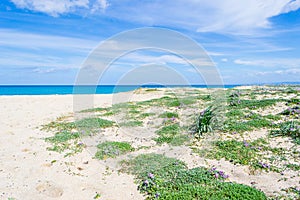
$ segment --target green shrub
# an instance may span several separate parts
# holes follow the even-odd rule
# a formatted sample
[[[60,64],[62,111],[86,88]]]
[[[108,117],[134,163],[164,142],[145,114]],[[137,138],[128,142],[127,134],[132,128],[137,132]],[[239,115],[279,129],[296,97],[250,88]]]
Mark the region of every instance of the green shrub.
[[[142,126],[143,124],[143,122],[141,121],[135,120],[131,120],[133,121],[128,121],[119,123],[119,126],[123,127],[121,126],[128,127],[133,127]]]
[[[279,125],[279,129],[271,130],[270,132],[271,136],[286,136],[290,137],[298,144],[300,144],[300,123],[298,122],[293,121],[290,121],[282,123]]]
[[[194,134],[203,135],[203,133],[206,133],[212,130],[211,123],[214,116],[213,111],[211,107],[209,107],[201,112],[197,117],[194,124],[191,128]]]
[[[276,104],[274,103],[280,102],[285,100],[277,99],[264,99],[262,100],[240,100],[240,103],[236,105],[238,108],[242,108],[255,109],[268,107],[274,105]]]
[[[159,137],[154,139],[158,144],[167,143],[176,146],[181,145],[189,139],[187,135],[185,135],[181,134],[181,129],[179,125],[180,124],[174,123],[176,124],[172,123],[172,124],[165,126],[160,129],[156,132],[159,136]]]
[[[256,115],[250,116],[249,115],[248,120],[242,122],[234,119],[229,119],[225,121],[223,126],[222,129],[223,131],[228,132],[230,131],[239,132],[251,131],[255,129],[263,128],[267,128],[272,126],[272,123],[268,120],[265,118],[258,116],[260,115],[254,114]]]
[[[190,169],[188,169],[184,163],[173,158],[169,158],[162,155],[152,154],[145,154],[143,155],[139,155],[133,159],[128,161],[124,161],[123,164],[124,170],[135,175],[139,183],[138,189],[143,193],[147,195],[147,199],[181,199],[185,200],[198,199],[221,199],[259,199],[263,200],[267,198],[264,193],[254,188],[245,185],[227,182],[224,182],[223,176],[216,176],[216,172],[221,174],[221,171],[211,170],[201,167]]]
[[[47,148],[47,150],[61,153],[67,151],[65,150],[69,150],[69,153],[66,154],[66,156],[69,155],[82,151],[84,146],[83,143],[79,142],[79,139],[81,135],[77,132],[63,131],[59,131],[61,132],[57,132],[54,136],[45,138],[45,141],[49,143],[51,143],[52,146]]]
[[[114,122],[107,120],[99,118],[86,118],[76,121],[75,122],[76,127],[83,135],[92,133],[96,132],[101,128],[105,128],[110,127],[114,125]]]
[[[160,115],[159,116],[159,117],[164,118],[178,118],[178,114],[173,112],[165,112]]]
[[[81,135],[77,132],[73,133],[68,131],[62,131],[55,134],[55,135],[51,137],[47,137],[45,140],[48,142],[55,143],[60,143],[65,142],[70,140],[79,138],[80,136]]]
[[[117,156],[124,154],[128,152],[134,151],[134,149],[129,143],[125,142],[118,142],[106,141],[108,142],[104,142],[97,145],[98,150],[95,155],[95,157],[101,160],[111,157],[111,158],[115,158]]]
[[[289,106],[289,108],[285,110],[280,113],[282,115],[292,115],[299,116],[300,112],[300,106],[295,106],[291,108]]]
[[[233,140],[228,140],[230,141],[218,141],[214,143],[214,150],[209,153],[208,156],[215,159],[220,160],[221,158],[225,158],[227,160],[237,164],[248,165],[252,164],[256,158],[257,156],[257,152],[258,152],[257,148],[251,148],[252,144],[245,141],[241,142]]]
[[[47,124],[42,126],[42,130],[46,130],[48,131],[52,130],[57,131],[69,131],[76,128],[76,124],[73,122],[62,122],[55,121],[51,122]]]

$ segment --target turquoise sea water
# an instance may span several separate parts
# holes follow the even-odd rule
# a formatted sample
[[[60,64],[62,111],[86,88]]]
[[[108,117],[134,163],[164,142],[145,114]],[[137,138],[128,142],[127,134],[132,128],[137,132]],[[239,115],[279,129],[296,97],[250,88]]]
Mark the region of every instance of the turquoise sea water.
[[[167,86],[155,85],[133,86],[116,86],[112,85],[90,86],[83,86],[61,85],[38,85],[28,86],[30,85],[24,86],[12,86],[2,85],[0,88],[0,95],[51,95],[58,94],[56,95],[77,94],[109,94],[134,90],[141,87],[146,88],[151,88],[174,87],[187,87],[204,88],[208,87],[205,85],[179,86]],[[224,88],[231,88],[239,85],[225,85]],[[212,87],[221,87],[219,86],[209,86]]]
[[[142,85],[144,86],[136,85],[137,86],[131,85],[124,85],[120,86],[110,85],[86,86],[61,85],[0,85],[0,95],[55,95],[78,94],[109,94],[134,90],[138,88],[167,88],[183,87],[206,88],[232,88],[237,86],[241,86],[239,83],[234,85],[215,86],[199,85],[174,85],[170,86],[154,85]],[[300,87],[300,82],[289,82],[285,83],[261,84],[247,84],[250,85],[291,85],[295,86],[296,85]]]

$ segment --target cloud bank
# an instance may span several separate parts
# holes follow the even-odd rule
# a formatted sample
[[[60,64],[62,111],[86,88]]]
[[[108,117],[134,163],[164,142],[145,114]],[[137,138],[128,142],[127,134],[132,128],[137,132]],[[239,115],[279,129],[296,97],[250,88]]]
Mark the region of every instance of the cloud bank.
[[[80,9],[88,9],[92,11],[90,12],[95,12],[100,10],[104,11],[108,6],[109,5],[107,1],[105,0],[97,0],[93,1],[87,0],[11,0],[18,8],[31,10],[33,11],[45,13],[52,16],[56,17],[60,15],[70,13],[74,13]]]
[[[247,1],[225,0],[216,0],[212,1],[202,0],[168,0],[160,1],[156,0],[152,1],[128,0],[39,0],[10,0],[19,8],[26,9],[47,14],[56,17],[63,14],[76,13],[81,10],[85,10],[92,14],[104,14],[104,12],[96,12],[106,10],[105,15],[123,20],[140,23],[149,26],[156,25],[186,28],[189,28],[199,32],[217,32],[241,34],[252,34],[254,29],[265,28],[270,28],[272,25],[269,19],[275,16],[300,9],[300,0],[255,0]]]

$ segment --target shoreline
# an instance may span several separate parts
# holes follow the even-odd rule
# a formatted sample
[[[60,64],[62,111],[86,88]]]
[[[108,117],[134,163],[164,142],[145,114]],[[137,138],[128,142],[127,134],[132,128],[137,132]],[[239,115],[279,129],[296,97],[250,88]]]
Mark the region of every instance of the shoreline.
[[[58,95],[62,96],[71,95],[112,95],[127,92],[132,92],[141,89],[149,90],[154,89],[158,90],[163,89],[177,90],[178,89],[250,89],[258,87],[300,87],[300,83],[290,84],[282,84],[278,83],[278,84],[231,84],[219,86],[217,84],[216,86],[198,85],[183,86],[179,85],[167,86],[152,85],[146,86],[123,85],[119,86],[115,89],[116,86],[112,85],[108,85],[88,86],[82,86],[85,87],[91,87],[97,89],[93,92],[95,93],[89,92],[76,91],[79,93],[74,92],[73,85],[13,85],[0,85],[0,97],[5,96],[49,96],[53,95],[58,96]],[[65,88],[68,87],[67,90],[62,90],[59,92],[53,92],[58,88]],[[14,87],[19,88],[18,91],[12,91],[9,89]],[[102,87],[106,89],[98,93],[96,90]],[[39,89],[42,88],[42,91],[34,91],[35,89]],[[118,91],[118,87],[125,89]],[[25,87],[28,91],[22,91]],[[50,92],[47,88],[51,88]]]

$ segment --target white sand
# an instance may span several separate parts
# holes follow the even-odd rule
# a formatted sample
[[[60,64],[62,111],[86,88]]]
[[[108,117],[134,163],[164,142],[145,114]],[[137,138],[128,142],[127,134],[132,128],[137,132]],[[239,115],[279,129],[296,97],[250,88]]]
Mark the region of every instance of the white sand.
[[[138,192],[131,176],[115,172],[107,171],[104,166],[92,158],[92,155],[85,151],[73,157],[64,158],[62,154],[46,151],[47,145],[42,138],[52,134],[41,131],[37,127],[54,120],[58,117],[65,115],[73,111],[73,99],[71,95],[50,95],[46,96],[0,96],[0,128],[1,132],[0,149],[0,199],[14,198],[27,200],[38,199],[93,199],[97,192],[101,194],[101,199],[142,199],[142,196]],[[98,105],[105,106],[110,105],[112,101],[112,95],[96,95],[95,99]],[[57,162],[51,164],[51,160],[57,160]],[[72,173],[78,173],[81,175],[75,175]],[[84,164],[87,160],[89,164]]]

